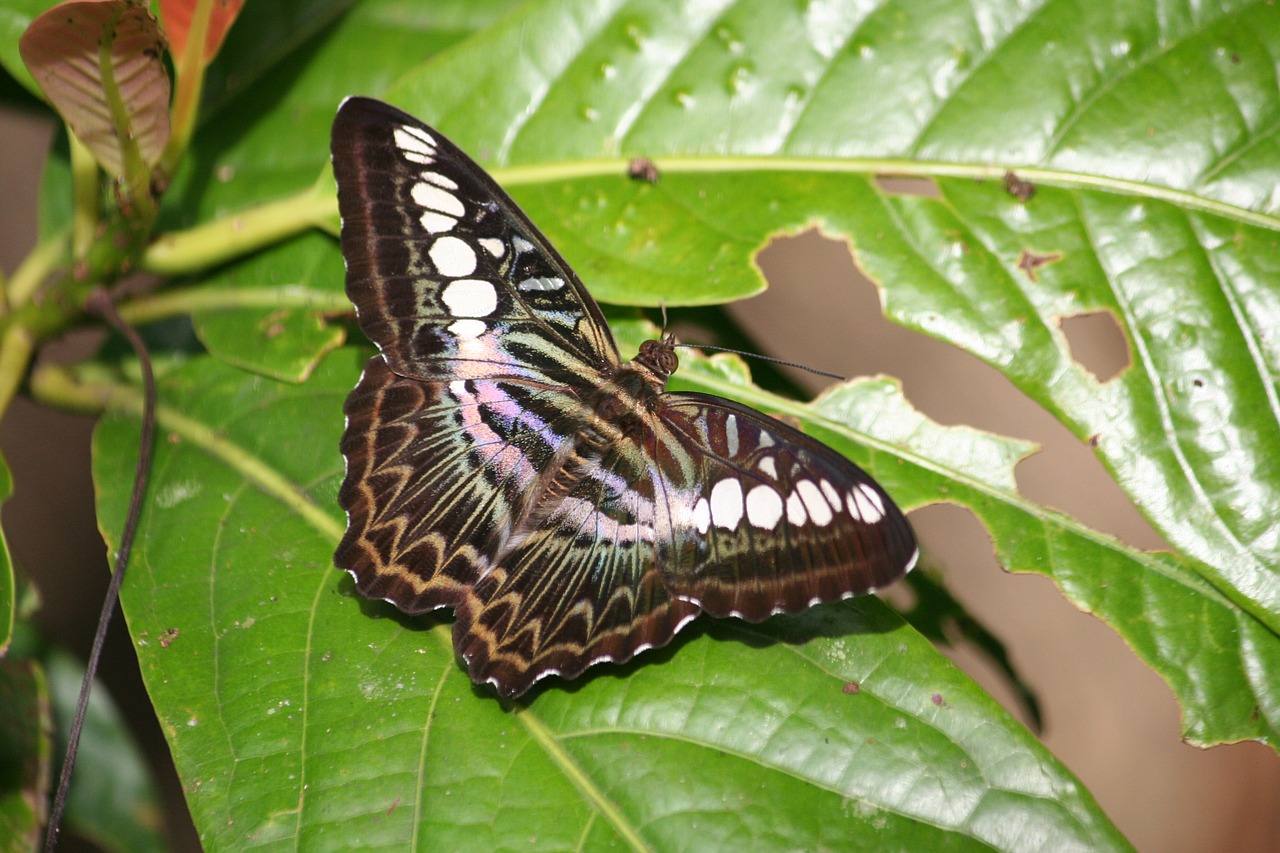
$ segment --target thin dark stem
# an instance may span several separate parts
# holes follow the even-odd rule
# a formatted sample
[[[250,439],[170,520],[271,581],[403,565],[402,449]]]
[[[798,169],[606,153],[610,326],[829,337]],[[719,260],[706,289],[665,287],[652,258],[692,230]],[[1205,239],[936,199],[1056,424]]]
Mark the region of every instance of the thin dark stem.
[[[142,502],[148,480],[153,447],[156,394],[153,370],[145,344],[135,330],[121,319],[105,289],[99,289],[90,293],[85,307],[101,316],[130,343],[138,358],[143,380],[144,398],[139,452],[133,488],[113,572],[104,601],[69,735],[67,749],[50,815],[44,850],[49,853],[55,849],[66,802],[79,741],[85,718],[92,684],[98,667],[109,624],[115,609],[141,511]]]

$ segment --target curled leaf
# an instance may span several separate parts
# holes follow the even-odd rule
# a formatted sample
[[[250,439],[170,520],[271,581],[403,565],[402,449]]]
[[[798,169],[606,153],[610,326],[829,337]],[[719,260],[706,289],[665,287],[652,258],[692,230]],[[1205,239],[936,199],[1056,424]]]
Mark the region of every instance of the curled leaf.
[[[165,44],[156,20],[144,5],[118,0],[75,0],[54,6],[34,20],[20,39],[20,54],[50,102],[106,171],[116,177],[155,166],[170,134],[168,107],[171,86],[162,59]]]

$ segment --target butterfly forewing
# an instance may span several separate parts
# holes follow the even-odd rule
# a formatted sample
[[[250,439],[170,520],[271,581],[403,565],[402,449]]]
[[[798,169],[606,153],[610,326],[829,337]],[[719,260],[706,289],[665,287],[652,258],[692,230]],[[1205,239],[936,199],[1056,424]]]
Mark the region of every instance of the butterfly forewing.
[[[398,374],[438,380],[511,376],[536,380],[561,379],[618,363],[616,348],[597,306],[570,268],[490,177],[447,139],[399,110],[370,99],[350,98],[341,107],[333,128],[333,166],[338,187],[348,294],[356,306],[362,328]]]
[[[414,614],[442,606],[455,607],[454,643],[472,678],[515,696],[549,673],[573,678],[598,660],[625,661],[642,649],[663,645],[699,611],[755,619],[877,589],[900,576],[916,562],[915,539],[902,513],[871,478],[836,452],[761,413],[709,395],[663,393],[663,385],[676,363],[672,339],[649,342],[634,361],[622,365],[600,311],[569,267],[492,178],[442,136],[401,111],[369,99],[351,98],[338,111],[332,143],[349,292],[364,331],[379,348],[347,402],[343,451],[348,466],[339,497],[349,522],[334,562],[354,575],[359,590]]]

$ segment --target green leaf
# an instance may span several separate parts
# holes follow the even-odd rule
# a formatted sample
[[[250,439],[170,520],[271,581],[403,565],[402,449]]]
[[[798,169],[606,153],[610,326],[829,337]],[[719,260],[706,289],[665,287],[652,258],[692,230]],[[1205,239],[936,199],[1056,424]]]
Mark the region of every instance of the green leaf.
[[[0,659],[0,848],[7,850],[37,849],[47,815],[47,799],[51,775],[51,725],[47,684],[38,664],[30,660]]]
[[[277,378],[303,381],[322,357],[345,341],[345,329],[327,322],[333,303],[343,305],[341,259],[331,238],[317,234],[308,234],[258,254],[245,263],[235,265],[187,295],[218,296],[219,307],[195,310],[192,317],[197,334],[210,353],[230,363]]]
[[[170,134],[168,106],[171,85],[162,59],[164,43],[157,21],[144,6],[122,0],[85,0],[81,2],[65,2],[36,18],[21,36],[21,56],[46,97],[106,171],[116,178],[144,173],[158,161]]]
[[[207,217],[225,215],[261,201],[298,192],[310,186],[328,160],[329,128],[341,100],[348,95],[381,93],[409,65],[442,51],[512,5],[511,0],[437,4],[425,7],[388,0],[354,3],[349,0],[328,0],[324,3],[247,4],[210,71],[209,89],[186,169],[180,169],[168,196],[166,212],[172,225],[187,226]],[[235,98],[223,89],[234,81]]]
[[[120,712],[103,685],[96,683],[89,700],[75,769],[67,802],[66,825],[78,835],[111,853],[147,853],[166,850],[157,795],[151,773]],[[44,656],[50,696],[59,726],[59,755],[65,757],[69,725],[74,715],[85,670],[82,664],[66,652],[55,650]]]
[[[1127,847],[1077,782],[1033,737],[878,599],[847,602],[754,626],[732,620],[700,626],[676,643],[627,667],[601,667],[573,685],[550,684],[510,708],[473,686],[455,660],[448,625],[431,618],[405,619],[385,604],[362,601],[330,561],[341,527],[334,498],[342,470],[334,451],[341,427],[341,404],[368,353],[346,348],[328,357],[305,385],[277,384],[202,357],[165,371],[152,487],[122,595],[144,673],[207,848],[270,842],[311,846],[337,832],[346,845],[399,845],[411,838],[446,848],[620,846],[666,849],[696,831],[712,848],[745,839],[768,850],[865,847],[871,840],[907,849],[982,845],[1021,850],[1031,837],[1092,850]],[[139,423],[132,417],[107,416],[95,436],[95,475],[104,530],[120,529]],[[93,391],[132,409],[138,393],[98,379]]]

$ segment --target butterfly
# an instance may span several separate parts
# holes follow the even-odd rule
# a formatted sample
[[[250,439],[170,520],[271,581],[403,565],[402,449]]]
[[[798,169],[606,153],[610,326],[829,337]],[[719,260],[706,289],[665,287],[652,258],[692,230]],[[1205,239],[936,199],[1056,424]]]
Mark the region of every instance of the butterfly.
[[[598,661],[624,662],[642,650],[662,646],[699,613],[754,620],[880,589],[911,569],[919,556],[912,528],[877,482],[835,451],[761,412],[713,395],[663,391],[678,362],[672,336],[649,341],[625,364],[597,304],[559,253],[488,174],[442,135],[409,115],[380,101],[355,97],[343,101],[332,128],[332,162],[337,184],[347,291],[364,332],[378,347],[345,405],[345,477],[338,496],[349,522],[334,559],[366,597],[385,599],[410,615],[450,606],[454,611],[453,642],[473,681],[514,698],[549,674],[572,679]]]

